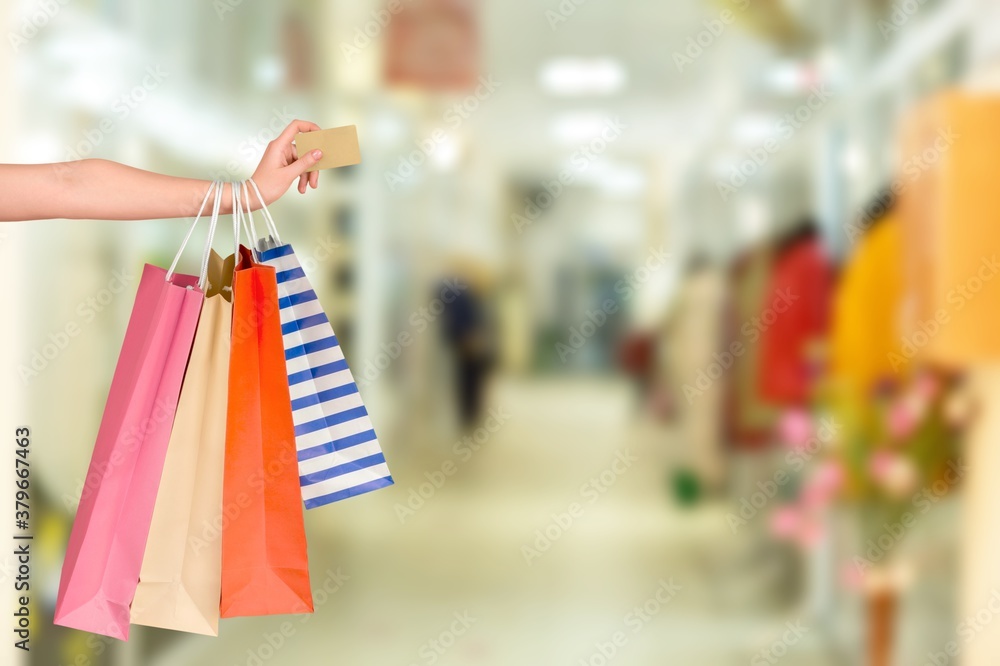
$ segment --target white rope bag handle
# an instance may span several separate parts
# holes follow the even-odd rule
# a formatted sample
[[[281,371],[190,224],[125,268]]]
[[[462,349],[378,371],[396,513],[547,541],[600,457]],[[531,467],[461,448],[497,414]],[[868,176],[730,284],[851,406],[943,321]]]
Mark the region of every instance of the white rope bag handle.
[[[210,196],[217,186],[220,190],[222,186],[220,181],[213,181],[207,191],[196,216],[180,246],[178,251],[166,274],[165,281],[170,282],[174,275],[178,262],[198,223],[204,211]]]
[[[245,222],[249,221],[250,230],[255,233],[255,229],[253,221],[252,206],[246,180],[240,182],[241,192],[242,190],[241,199],[245,207],[246,208],[241,209],[241,219]]]
[[[239,200],[244,201],[246,205],[246,210],[241,206],[239,215],[241,223],[248,239],[248,246],[255,261],[259,259],[259,254],[256,247],[256,230],[250,210],[249,198],[247,195],[246,181],[240,181],[239,188],[243,193],[237,195]],[[235,183],[233,189],[237,189]]]
[[[231,182],[231,195],[233,210],[234,253],[234,260],[237,264],[239,260],[239,252],[241,236],[240,235],[240,226],[243,219],[241,205],[240,207],[241,198],[239,190],[235,182]]]
[[[261,210],[267,224],[269,232],[273,237],[278,246],[283,244],[278,233],[277,228],[261,193],[257,185],[251,177],[246,180],[252,187],[261,205]],[[256,238],[253,239],[256,243]]]
[[[222,181],[216,181],[217,187],[214,200],[213,211],[201,266],[199,283],[199,287],[204,293],[207,283],[208,266],[211,253],[213,240],[217,226],[221,207],[222,195],[224,188]]]

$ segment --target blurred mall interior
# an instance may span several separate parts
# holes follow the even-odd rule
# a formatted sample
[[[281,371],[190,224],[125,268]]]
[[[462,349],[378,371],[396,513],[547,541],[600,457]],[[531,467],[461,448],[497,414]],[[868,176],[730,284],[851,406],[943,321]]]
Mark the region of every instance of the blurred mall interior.
[[[269,141],[295,117],[327,127],[358,125],[363,163],[322,173],[319,190],[286,196],[271,208],[284,237],[294,244],[342,343],[384,448],[395,486],[306,513],[315,615],[224,620],[217,639],[135,626],[127,644],[51,625],[62,558],[143,262],[167,265],[187,227],[185,219],[126,222],[58,220],[4,225],[0,248],[4,277],[5,426],[28,422],[34,431],[37,645],[19,663],[48,666],[365,665],[850,665],[997,664],[1000,654],[1000,528],[1000,489],[991,477],[1000,398],[1000,294],[995,156],[1000,155],[1000,3],[988,0],[291,0],[133,1],[123,0],[11,0],[2,15],[0,162],[47,162],[98,157],[169,174],[230,180],[248,177]],[[69,323],[80,331],[30,378],[17,371]]]

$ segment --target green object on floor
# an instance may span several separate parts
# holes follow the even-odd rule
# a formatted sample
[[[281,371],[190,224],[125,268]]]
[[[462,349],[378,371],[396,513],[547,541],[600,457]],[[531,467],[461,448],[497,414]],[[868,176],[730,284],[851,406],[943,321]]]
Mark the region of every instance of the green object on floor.
[[[670,482],[671,490],[677,503],[682,506],[693,506],[700,500],[702,493],[702,487],[700,479],[690,470],[682,469],[674,472],[671,477]]]

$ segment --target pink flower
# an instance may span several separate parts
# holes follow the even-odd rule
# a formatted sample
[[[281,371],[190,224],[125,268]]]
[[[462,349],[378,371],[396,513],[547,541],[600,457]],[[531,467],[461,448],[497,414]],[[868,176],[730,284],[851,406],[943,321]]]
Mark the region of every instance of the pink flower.
[[[914,491],[919,481],[919,473],[915,465],[908,457],[886,450],[881,450],[873,454],[870,464],[870,470],[875,481],[891,496],[897,498],[906,497]]]
[[[815,548],[825,536],[825,531],[818,515],[795,505],[784,505],[775,510],[771,515],[770,528],[772,533],[776,538],[789,541],[807,550]]]
[[[843,486],[845,474],[843,468],[840,463],[834,460],[826,460],[819,465],[804,484],[802,498],[806,506],[825,506],[831,502]]]
[[[914,388],[917,396],[924,402],[931,402],[937,397],[941,388],[941,383],[937,377],[932,374],[927,372],[922,372],[916,379]]]
[[[859,590],[863,587],[864,579],[864,573],[860,567],[854,563],[844,563],[841,570],[841,581],[844,586],[853,590]]]
[[[815,428],[811,416],[803,409],[792,409],[783,413],[779,420],[778,427],[778,432],[781,439],[788,447],[799,451],[805,449],[814,433]]]
[[[889,410],[887,421],[887,426],[890,436],[895,440],[902,440],[907,438],[915,431],[918,424],[918,415],[916,407],[910,400],[901,400],[893,403]]]
[[[881,481],[888,477],[893,463],[893,454],[889,451],[884,449],[880,449],[873,454],[869,462],[869,469],[873,477],[877,481]]]
[[[770,526],[772,534],[779,538],[789,539],[794,537],[799,529],[802,519],[802,515],[798,507],[791,505],[784,505],[775,510],[771,517]]]
[[[815,519],[806,521],[801,525],[795,540],[803,549],[809,550],[816,549],[825,536],[825,531],[818,519]]]

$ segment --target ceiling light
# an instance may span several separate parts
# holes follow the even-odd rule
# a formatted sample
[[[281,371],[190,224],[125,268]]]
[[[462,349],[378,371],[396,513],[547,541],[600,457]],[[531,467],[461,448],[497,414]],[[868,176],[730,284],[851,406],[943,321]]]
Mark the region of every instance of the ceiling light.
[[[621,61],[610,58],[559,58],[547,62],[540,70],[539,81],[543,90],[555,96],[606,96],[621,92],[627,81],[627,73]]]

